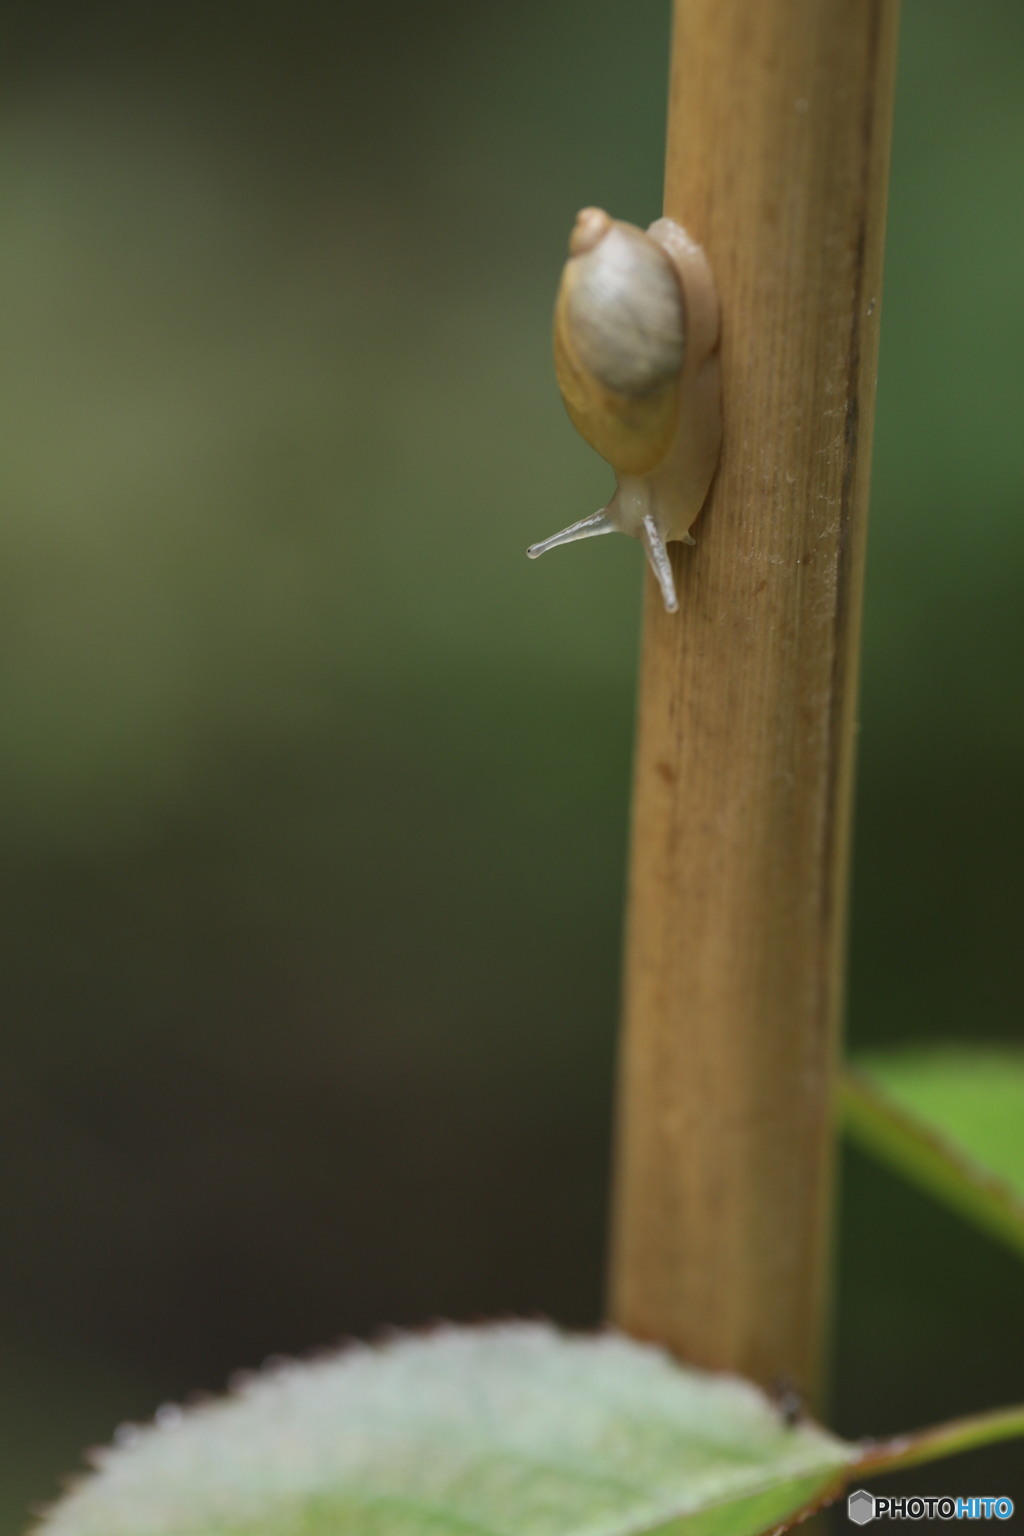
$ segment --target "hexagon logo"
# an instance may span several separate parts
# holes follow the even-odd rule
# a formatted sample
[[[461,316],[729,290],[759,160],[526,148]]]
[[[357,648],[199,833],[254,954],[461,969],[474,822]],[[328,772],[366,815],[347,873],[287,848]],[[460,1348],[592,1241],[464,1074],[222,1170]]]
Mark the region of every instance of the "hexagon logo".
[[[872,1520],[875,1516],[875,1504],[874,1495],[862,1489],[849,1494],[847,1504],[847,1511],[849,1520],[858,1525],[862,1525]]]

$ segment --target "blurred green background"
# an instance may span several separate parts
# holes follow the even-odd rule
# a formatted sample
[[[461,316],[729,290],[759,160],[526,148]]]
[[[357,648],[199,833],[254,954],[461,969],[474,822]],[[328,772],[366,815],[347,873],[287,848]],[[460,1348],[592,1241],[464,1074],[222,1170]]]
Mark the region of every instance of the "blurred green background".
[[[231,1369],[388,1324],[538,1310],[577,1325],[598,1317],[641,555],[628,540],[602,540],[529,566],[524,545],[600,505],[609,477],[564,420],[549,365],[549,306],[575,208],[596,202],[643,223],[659,214],[669,5],[549,0],[497,8],[456,0],[375,8],[322,3],[155,7],[60,0],[5,8],[0,117],[0,398],[4,428],[0,570],[0,830],[3,916],[0,1225],[0,1534],[14,1536],[87,1444],[195,1388],[219,1390]],[[855,1045],[934,1036],[1021,1040],[1024,551],[1021,358],[1024,354],[1024,10],[1017,0],[906,0],[896,125],[867,605],[850,1010]],[[1017,1261],[853,1156],[844,1169],[834,1419],[848,1433],[884,1432],[1024,1395],[1024,1274]],[[1024,1494],[1020,1449],[1002,1448],[916,1477],[930,1492]]]

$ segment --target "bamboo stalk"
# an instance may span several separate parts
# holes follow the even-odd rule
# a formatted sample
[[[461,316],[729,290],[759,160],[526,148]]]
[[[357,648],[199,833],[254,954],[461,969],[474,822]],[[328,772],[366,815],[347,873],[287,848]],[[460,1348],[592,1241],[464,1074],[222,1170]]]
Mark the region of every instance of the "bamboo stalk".
[[[781,1378],[815,1394],[825,1313],[832,1178],[833,1102],[843,960],[856,682],[898,0],[675,0],[665,210],[705,246],[718,282],[722,311],[723,459],[692,550],[671,545],[681,612],[668,616],[648,576],[636,760],[611,1267],[611,1313],[617,1324],[708,1368],[737,1370],[767,1385]]]

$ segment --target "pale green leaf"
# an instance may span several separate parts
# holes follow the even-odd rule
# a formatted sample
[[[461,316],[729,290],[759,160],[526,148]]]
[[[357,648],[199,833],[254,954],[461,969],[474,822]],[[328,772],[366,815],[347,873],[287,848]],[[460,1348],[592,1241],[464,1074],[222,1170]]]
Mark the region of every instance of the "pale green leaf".
[[[844,1080],[842,1100],[845,1128],[861,1146],[990,1232],[1024,1253],[1024,1050],[934,1047],[881,1053],[860,1058]]]
[[[162,1419],[98,1458],[97,1467],[44,1521],[45,1536],[656,1536],[749,1536],[777,1525],[841,1483],[859,1451],[809,1423],[789,1427],[764,1395],[742,1380],[682,1368],[661,1351],[614,1334],[570,1337],[542,1324],[509,1324],[482,1329],[447,1328],[374,1347],[355,1347],[315,1363],[281,1367],[254,1378],[233,1397]]]

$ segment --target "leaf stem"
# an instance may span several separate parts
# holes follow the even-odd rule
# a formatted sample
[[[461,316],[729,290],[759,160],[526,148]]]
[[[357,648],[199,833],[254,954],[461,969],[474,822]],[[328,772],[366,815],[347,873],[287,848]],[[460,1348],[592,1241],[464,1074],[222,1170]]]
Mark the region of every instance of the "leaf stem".
[[[1024,1404],[952,1420],[925,1430],[866,1445],[862,1457],[855,1465],[856,1472],[884,1473],[923,1464],[989,1444],[1024,1436]]]

